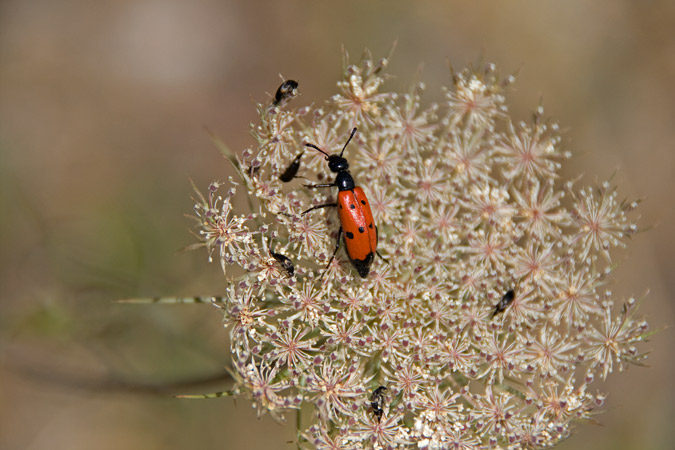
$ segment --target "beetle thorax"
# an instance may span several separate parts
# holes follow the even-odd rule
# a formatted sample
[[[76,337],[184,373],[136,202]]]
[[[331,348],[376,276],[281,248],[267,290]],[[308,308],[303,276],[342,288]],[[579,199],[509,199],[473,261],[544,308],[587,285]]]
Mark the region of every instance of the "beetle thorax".
[[[337,173],[334,184],[338,187],[339,191],[353,190],[355,187],[355,183],[350,173],[346,170],[342,170]]]

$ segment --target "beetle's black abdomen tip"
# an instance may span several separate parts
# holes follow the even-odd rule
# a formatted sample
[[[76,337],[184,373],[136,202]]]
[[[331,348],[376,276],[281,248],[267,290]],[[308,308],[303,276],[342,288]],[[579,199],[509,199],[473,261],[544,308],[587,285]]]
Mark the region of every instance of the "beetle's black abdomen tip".
[[[368,276],[372,262],[373,262],[374,256],[373,252],[370,252],[363,260],[351,259],[352,264],[356,269],[359,274],[362,278],[366,278]]]

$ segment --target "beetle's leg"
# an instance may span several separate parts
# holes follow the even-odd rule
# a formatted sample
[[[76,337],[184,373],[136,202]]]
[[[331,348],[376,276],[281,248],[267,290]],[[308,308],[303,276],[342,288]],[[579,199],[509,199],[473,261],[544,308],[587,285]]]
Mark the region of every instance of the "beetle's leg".
[[[321,280],[327,271],[335,257],[336,254],[339,249],[342,236],[342,227],[341,225],[338,232],[337,239],[335,249],[330,259],[319,280]]]
[[[311,185],[307,184],[303,185],[304,187],[311,188],[319,188],[332,187],[336,185],[333,183],[329,184],[317,184]]]
[[[303,215],[313,210],[328,207],[336,207],[339,205],[336,203],[330,203],[328,204],[318,205],[310,208],[303,212],[302,215]]]
[[[390,262],[380,254],[378,250],[376,250],[376,253],[380,258],[381,259],[388,264]],[[379,232],[377,225],[375,228],[376,233],[376,237],[379,242]]]

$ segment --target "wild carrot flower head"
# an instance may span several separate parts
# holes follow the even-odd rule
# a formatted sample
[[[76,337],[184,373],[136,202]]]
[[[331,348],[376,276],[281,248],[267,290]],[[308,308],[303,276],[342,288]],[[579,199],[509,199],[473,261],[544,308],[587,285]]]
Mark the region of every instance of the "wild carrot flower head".
[[[647,323],[635,317],[636,300],[619,298],[607,290],[616,253],[636,231],[635,202],[622,201],[609,183],[580,188],[560,178],[561,164],[568,158],[555,123],[545,120],[541,106],[526,123],[509,117],[504,92],[514,78],[500,78],[492,64],[451,73],[451,83],[440,103],[423,102],[424,84],[415,85],[405,92],[386,91],[385,58],[377,62],[366,52],[359,64],[346,64],[336,94],[325,102],[303,107],[299,97],[258,104],[260,122],[251,126],[254,144],[232,160],[239,178],[228,183],[214,183],[196,202],[197,235],[228,276],[227,295],[216,301],[230,331],[234,393],[249,397],[260,413],[271,412],[277,419],[294,410],[303,413],[297,439],[305,448],[546,448],[567,436],[573,422],[589,417],[606,399],[592,384],[642,358],[638,345],[646,337]],[[358,130],[344,153],[357,186],[362,187],[370,203],[378,233],[377,253],[366,279],[359,276],[342,248],[328,267],[341,223],[335,208],[307,209],[336,201],[337,188],[310,189],[304,185],[334,182],[325,155],[305,145],[310,142],[329,154],[340,153],[354,126]]]

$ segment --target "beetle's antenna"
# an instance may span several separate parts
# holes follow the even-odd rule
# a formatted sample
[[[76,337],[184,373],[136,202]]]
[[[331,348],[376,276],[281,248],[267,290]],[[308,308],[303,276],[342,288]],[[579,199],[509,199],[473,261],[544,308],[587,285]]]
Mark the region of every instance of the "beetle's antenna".
[[[309,143],[304,144],[308,147],[310,147],[322,153],[328,157],[329,155],[324,151],[319,148],[316,145]]]
[[[355,134],[357,130],[357,129],[355,126],[352,130],[349,138],[345,144],[343,148],[341,154],[340,152],[340,156],[341,158],[347,146]]]

